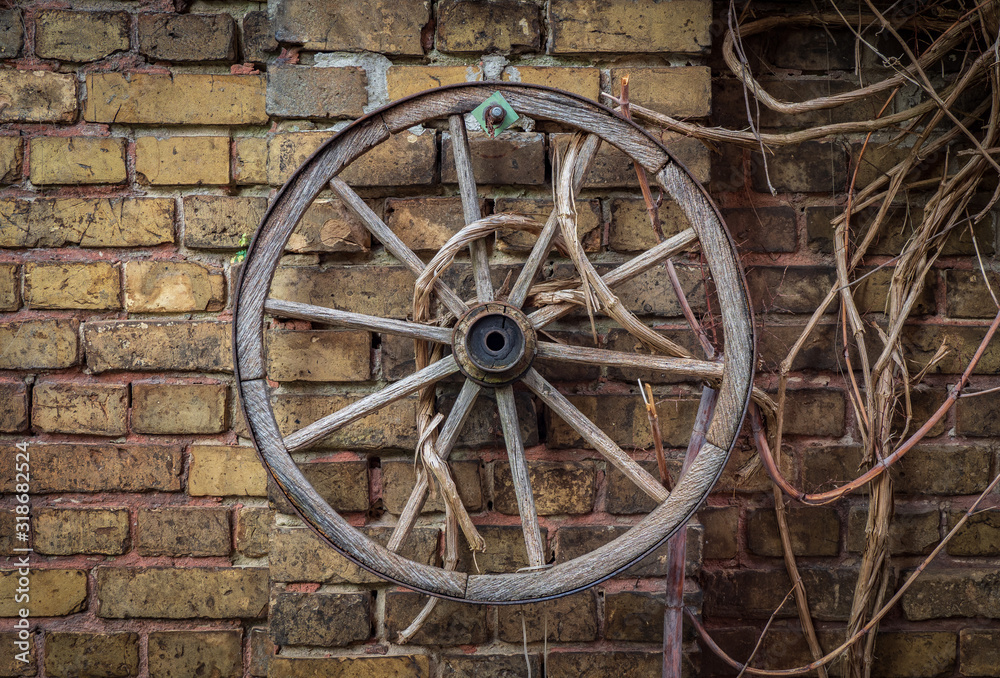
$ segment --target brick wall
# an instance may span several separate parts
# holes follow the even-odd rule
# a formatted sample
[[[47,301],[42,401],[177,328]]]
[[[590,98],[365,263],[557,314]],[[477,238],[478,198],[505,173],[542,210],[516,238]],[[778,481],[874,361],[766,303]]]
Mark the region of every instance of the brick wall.
[[[442,602],[409,645],[394,642],[423,605],[424,597],[379,581],[318,542],[274,491],[249,444],[233,386],[230,329],[235,263],[276,188],[345,121],[420,89],[483,78],[548,84],[594,98],[630,74],[632,100],[670,115],[737,128],[745,127],[743,94],[718,57],[726,5],[705,0],[577,0],[465,2],[459,0],[195,2],[183,13],[166,0],[99,4],[27,2],[0,12],[0,487],[0,676],[525,676],[523,638],[535,676],[659,676],[666,560],[661,552],[598,588],[544,604],[495,608]],[[761,386],[775,388],[772,371],[834,279],[830,220],[858,151],[854,139],[782,149],[769,161],[773,197],[756,154],[665,137],[676,154],[713,193],[740,247],[760,322]],[[881,626],[876,676],[1000,675],[996,558],[1000,553],[1000,518],[990,509],[972,520]],[[751,450],[743,444],[689,532],[686,596],[726,650],[743,660],[788,589],[768,481],[737,477]],[[617,535],[650,508],[649,502],[525,391],[517,401],[550,555],[568,560]],[[964,400],[899,467],[892,549],[897,581],[930,550],[998,470],[996,398]],[[268,363],[278,423],[288,432],[352,401],[372,386],[413,372],[413,347],[395,337],[331,330],[294,320],[269,326]],[[393,317],[410,312],[412,279],[337,201],[323,195],[296,230],[272,287],[273,296]],[[404,400],[338,433],[298,461],[320,494],[374,538],[384,540],[413,483],[414,401]],[[413,250],[429,255],[463,224],[447,130],[431,127],[399,134],[342,174]],[[786,473],[807,489],[826,489],[854,476],[861,458],[831,313],[797,362],[786,420]],[[913,396],[917,418],[935,409],[993,317],[969,236],[956,233],[938,264],[905,339],[911,360],[927,361],[943,342],[952,349]],[[568,385],[576,404],[651,469],[655,468],[644,410],[632,385],[638,375],[655,385],[672,466],[678,468],[697,404],[696,391],[656,374],[543,365],[543,374]],[[847,618],[864,534],[866,497],[862,492],[834,506],[791,510],[792,540],[824,645],[836,646]],[[476,564],[484,571],[508,571],[526,563],[495,407],[476,411],[451,465],[460,493],[490,546]],[[486,210],[547,214],[552,153],[565,130],[543,124],[493,141],[472,136],[473,161]],[[605,262],[619,261],[654,244],[631,166],[622,154],[605,150],[578,203],[584,246]],[[777,96],[793,99],[850,88],[854,45],[848,34],[805,29],[770,35],[750,46],[776,73],[765,82]],[[15,444],[28,441],[31,458],[31,662],[16,662]],[[620,290],[628,307],[680,333],[679,307],[668,289],[651,276]],[[778,615],[757,664],[780,668],[809,659],[790,603]],[[731,675],[687,630],[684,647],[689,675]],[[420,526],[404,550],[411,559],[440,563],[438,527]],[[499,282],[531,243],[501,231],[493,249]],[[700,265],[692,259],[678,268],[697,312],[708,312]],[[788,118],[764,113],[762,127],[785,131],[829,120],[827,113]],[[858,304],[875,313],[884,299],[887,273],[871,276]],[[977,371],[982,386],[996,385],[1000,351],[990,346]],[[571,342],[586,341],[586,318],[582,316],[553,333]],[[989,221],[976,234],[983,257],[994,256],[996,231]],[[601,324],[600,345],[632,350],[622,332]],[[893,231],[865,265],[880,265],[899,250]],[[675,204],[660,208],[667,234],[685,227]],[[895,152],[886,145],[861,170],[876,174]],[[468,289],[468,267],[455,266],[451,283]],[[850,113],[870,117],[881,104],[874,101]],[[555,262],[551,275],[568,275],[568,263]]]

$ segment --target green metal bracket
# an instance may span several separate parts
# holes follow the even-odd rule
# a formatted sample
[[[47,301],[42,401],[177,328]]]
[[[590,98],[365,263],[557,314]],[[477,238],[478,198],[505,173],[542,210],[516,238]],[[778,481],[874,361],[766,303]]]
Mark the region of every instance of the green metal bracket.
[[[494,138],[512,125],[520,117],[503,97],[500,92],[496,92],[488,98],[471,113],[485,132]]]

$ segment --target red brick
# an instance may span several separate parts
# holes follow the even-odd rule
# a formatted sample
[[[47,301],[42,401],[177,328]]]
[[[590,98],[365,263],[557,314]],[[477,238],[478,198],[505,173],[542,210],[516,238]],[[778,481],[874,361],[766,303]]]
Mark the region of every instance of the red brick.
[[[113,492],[176,491],[180,489],[182,469],[182,455],[179,447],[136,445],[33,444],[31,448],[32,493],[86,492]],[[0,478],[14,479],[13,466],[17,449],[12,445],[0,447],[0,469],[4,470]],[[0,491],[11,492],[13,485],[11,480],[0,483]]]

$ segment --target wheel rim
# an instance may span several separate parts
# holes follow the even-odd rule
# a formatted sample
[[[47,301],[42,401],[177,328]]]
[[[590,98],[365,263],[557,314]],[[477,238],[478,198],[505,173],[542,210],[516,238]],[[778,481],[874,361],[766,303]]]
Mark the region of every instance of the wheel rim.
[[[432,595],[477,603],[516,603],[536,601],[573,593],[612,577],[655,550],[694,513],[719,476],[738,433],[750,397],[754,361],[753,325],[744,281],[732,242],[707,194],[653,137],[637,126],[604,107],[571,94],[543,87],[494,83],[470,83],[431,90],[390,105],[361,118],[327,141],[307,160],[277,194],[251,244],[236,288],[234,314],[234,350],[237,383],[252,440],[277,486],[310,527],[350,560],[383,578]],[[358,418],[352,406],[333,414],[324,427],[313,424],[282,438],[267,391],[263,337],[265,312],[294,318],[300,309],[267,299],[270,284],[289,236],[312,201],[345,166],[391,135],[430,120],[451,117],[453,124],[495,92],[500,92],[516,110],[582,130],[618,148],[638,162],[681,207],[698,238],[717,290],[726,342],[717,409],[698,457],[666,499],[622,536],[585,555],[544,570],[502,574],[467,574],[411,561],[366,538],[333,510],[307,481],[290,454],[329,434],[330,426],[341,426]],[[383,398],[399,398],[461,370],[469,379],[452,411],[475,400],[477,383],[494,385],[523,520],[526,510],[533,512],[530,485],[515,476],[528,473],[517,428],[511,383],[520,380],[551,409],[565,408],[568,401],[530,366],[534,351],[528,346],[524,360],[503,366],[499,373],[474,372],[484,364],[461,351],[379,391]],[[450,331],[398,322],[369,331],[416,332],[424,339],[448,343],[456,340]],[[476,319],[461,299],[437,285],[438,297],[470,321],[460,337],[462,348]],[[360,320],[334,310],[320,319],[312,309],[312,320],[349,327]],[[536,518],[522,522],[530,556],[532,539],[538,539]],[[493,308],[484,315],[519,314],[518,322],[537,322],[515,308]],[[472,189],[460,180],[468,223],[472,218],[468,193]],[[458,432],[446,422],[438,438],[453,441]],[[472,248],[473,270],[483,270],[485,257]],[[539,341],[537,353],[551,357],[559,350]],[[424,264],[393,252],[416,273]],[[708,369],[674,359],[671,369]],[[478,295],[483,296],[489,271],[476,279]],[[598,445],[600,430],[587,440],[614,463]],[[520,331],[527,345],[534,339],[534,331]],[[372,232],[387,247],[391,235]],[[609,360],[606,354],[589,359]]]

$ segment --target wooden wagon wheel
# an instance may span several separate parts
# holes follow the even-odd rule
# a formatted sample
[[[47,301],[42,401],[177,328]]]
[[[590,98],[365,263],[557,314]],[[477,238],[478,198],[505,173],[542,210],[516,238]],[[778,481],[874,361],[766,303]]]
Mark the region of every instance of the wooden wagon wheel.
[[[737,436],[750,397],[754,362],[753,324],[742,272],[729,235],[706,193],[651,135],[610,109],[566,92],[524,84],[470,83],[426,91],[366,115],[337,134],[308,159],[277,194],[249,248],[236,291],[234,341],[237,382],[252,438],[270,473],[291,504],[314,530],[352,561],[385,578],[431,595],[478,603],[507,603],[536,601],[572,593],[609,578],[653,551],[694,513],[719,476]],[[522,308],[560,227],[555,214],[547,221],[504,303],[495,302],[485,241],[473,241],[469,246],[477,299],[465,300],[438,278],[432,285],[437,301],[456,318],[449,327],[379,317],[269,298],[270,284],[292,230],[321,190],[330,189],[350,207],[383,246],[418,277],[426,266],[337,175],[347,165],[394,134],[436,119],[449,119],[466,224],[481,219],[463,117],[497,92],[518,112],[589,134],[579,153],[594,153],[599,140],[613,145],[638,162],[682,209],[692,227],[622,264],[593,283],[613,288],[698,243],[716,287],[726,351],[720,362],[572,347],[544,340],[537,332],[575,307],[572,303],[555,303],[526,314]],[[291,456],[349,423],[458,372],[467,376],[455,404],[437,431],[428,461],[443,466],[477,397],[484,388],[494,388],[531,569],[503,574],[470,574],[411,561],[394,552],[416,519],[428,490],[428,480],[418,482],[387,548],[369,539],[332,509],[305,478]],[[521,382],[625,476],[658,502],[657,507],[618,539],[573,560],[546,567],[514,401],[513,382]],[[670,493],[530,365],[535,357],[578,363],[651,368],[711,381],[719,390],[719,402],[696,460]],[[451,354],[283,438],[270,403],[264,356],[265,314],[412,338],[452,347]]]

